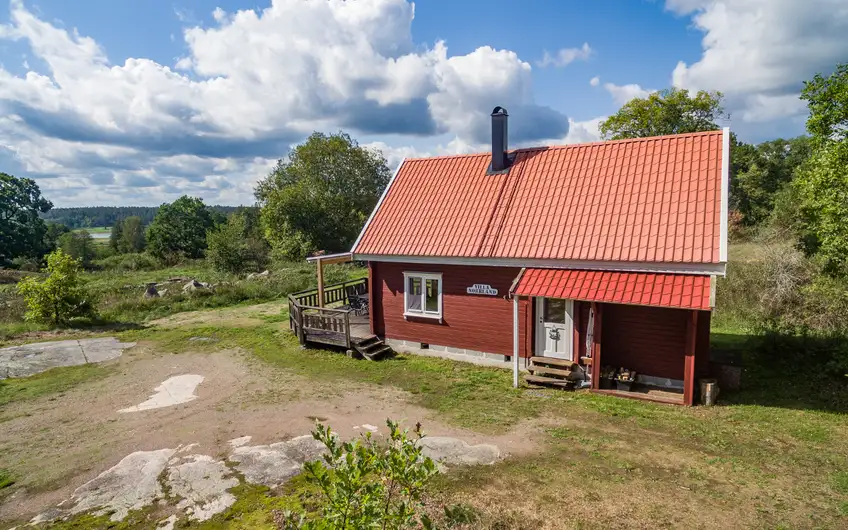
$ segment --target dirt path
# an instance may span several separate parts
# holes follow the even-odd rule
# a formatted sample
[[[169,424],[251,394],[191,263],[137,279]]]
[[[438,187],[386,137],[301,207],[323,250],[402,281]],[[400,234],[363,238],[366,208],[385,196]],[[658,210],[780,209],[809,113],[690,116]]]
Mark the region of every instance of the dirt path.
[[[0,427],[0,454],[4,455],[2,465],[19,477],[19,489],[0,504],[0,520],[24,520],[69,497],[73,490],[107,470],[130,453],[197,443],[196,452],[218,456],[229,450],[228,440],[251,435],[253,444],[269,444],[309,433],[316,420],[327,423],[345,437],[363,432],[353,428],[365,424],[382,426],[386,418],[401,419],[411,425],[420,420],[428,434],[458,437],[470,443],[494,443],[504,454],[528,450],[523,431],[500,437],[485,437],[438,422],[431,411],[409,404],[409,395],[388,387],[351,384],[345,387],[319,383],[267,366],[241,351],[227,350],[206,353],[192,352],[176,354],[156,350],[152,344],[143,342],[109,363],[117,368],[116,373],[106,379],[83,385],[61,395],[9,405],[3,415],[12,418]],[[119,410],[144,402],[163,381],[182,374],[195,374],[203,378],[193,401],[159,409],[119,414]],[[226,318],[222,310],[213,318]],[[182,315],[183,320],[200,316]]]

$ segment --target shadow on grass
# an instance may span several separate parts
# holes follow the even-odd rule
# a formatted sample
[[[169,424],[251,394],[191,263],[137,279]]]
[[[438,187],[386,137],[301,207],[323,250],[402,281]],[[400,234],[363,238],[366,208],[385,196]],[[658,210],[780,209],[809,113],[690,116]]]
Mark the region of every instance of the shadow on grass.
[[[841,413],[848,413],[848,376],[838,376],[834,368],[834,362],[840,351],[848,350],[848,338],[825,339],[776,334],[762,335],[750,335],[714,332],[711,337],[711,359],[740,365],[744,368],[741,389],[737,391],[722,391],[719,403],[726,404],[753,405]]]

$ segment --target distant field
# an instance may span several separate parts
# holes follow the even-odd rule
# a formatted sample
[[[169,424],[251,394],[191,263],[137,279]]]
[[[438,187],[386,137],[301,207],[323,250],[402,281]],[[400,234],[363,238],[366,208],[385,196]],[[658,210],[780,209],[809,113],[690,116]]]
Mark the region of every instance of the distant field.
[[[74,231],[82,231],[84,230],[88,232],[93,235],[98,234],[111,234],[111,227],[91,227],[89,228],[80,228],[72,230]]]

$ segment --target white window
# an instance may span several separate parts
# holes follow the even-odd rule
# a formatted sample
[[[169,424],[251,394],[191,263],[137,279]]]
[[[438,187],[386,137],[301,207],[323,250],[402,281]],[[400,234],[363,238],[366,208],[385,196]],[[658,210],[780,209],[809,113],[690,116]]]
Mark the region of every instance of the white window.
[[[442,319],[442,274],[436,273],[404,272],[404,316],[425,317]]]

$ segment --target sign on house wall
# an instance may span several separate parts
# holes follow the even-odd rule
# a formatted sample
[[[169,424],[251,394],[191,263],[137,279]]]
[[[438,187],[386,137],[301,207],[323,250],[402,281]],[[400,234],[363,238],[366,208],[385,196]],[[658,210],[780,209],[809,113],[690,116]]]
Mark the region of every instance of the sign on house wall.
[[[467,294],[482,295],[497,296],[499,291],[488,284],[475,284],[467,288]]]

